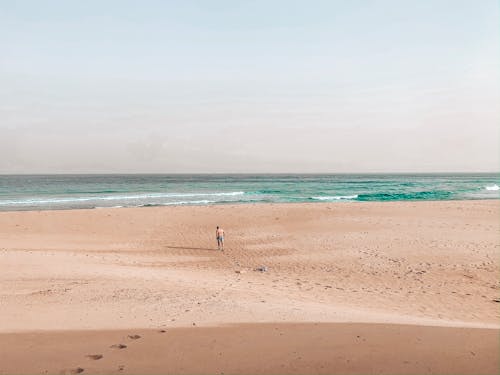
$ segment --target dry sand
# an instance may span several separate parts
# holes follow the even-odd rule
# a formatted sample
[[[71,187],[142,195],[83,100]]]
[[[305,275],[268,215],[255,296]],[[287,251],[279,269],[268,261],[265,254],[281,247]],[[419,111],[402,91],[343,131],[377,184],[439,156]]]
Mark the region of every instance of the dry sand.
[[[499,373],[500,333],[500,268],[500,201],[482,201],[252,205],[79,210],[0,213],[0,374],[29,373],[63,373],[83,369],[83,373],[446,373]],[[226,252],[216,251],[215,224],[226,230]],[[110,348],[111,344],[126,343],[127,349]],[[94,354],[104,355],[99,360],[85,357]],[[267,272],[254,271],[259,266],[267,266]],[[142,336],[135,341],[127,336],[136,334]]]

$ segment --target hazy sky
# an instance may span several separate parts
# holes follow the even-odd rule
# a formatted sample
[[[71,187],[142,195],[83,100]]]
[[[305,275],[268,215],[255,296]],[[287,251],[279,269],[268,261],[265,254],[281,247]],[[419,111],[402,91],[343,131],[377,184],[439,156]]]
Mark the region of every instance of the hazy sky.
[[[500,12],[498,0],[290,1],[21,1],[0,0],[0,173],[219,172],[363,172],[498,171],[500,167]]]

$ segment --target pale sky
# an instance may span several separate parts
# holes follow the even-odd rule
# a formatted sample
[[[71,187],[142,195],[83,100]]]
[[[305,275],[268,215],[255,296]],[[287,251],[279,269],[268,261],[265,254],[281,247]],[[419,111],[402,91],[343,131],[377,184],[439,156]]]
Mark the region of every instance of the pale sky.
[[[500,13],[498,0],[438,0],[216,1],[0,1],[0,173],[53,173],[342,172],[475,172],[500,170]]]

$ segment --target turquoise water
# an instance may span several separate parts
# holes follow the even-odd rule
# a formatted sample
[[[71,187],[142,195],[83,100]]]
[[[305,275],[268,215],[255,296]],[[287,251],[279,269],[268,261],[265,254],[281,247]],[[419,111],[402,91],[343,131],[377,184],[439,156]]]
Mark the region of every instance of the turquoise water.
[[[174,205],[202,205],[236,203],[334,202],[359,201],[398,201],[500,199],[500,176],[496,174],[463,174],[391,175],[372,174],[368,175],[21,175],[0,175],[0,210],[24,210],[151,206]]]

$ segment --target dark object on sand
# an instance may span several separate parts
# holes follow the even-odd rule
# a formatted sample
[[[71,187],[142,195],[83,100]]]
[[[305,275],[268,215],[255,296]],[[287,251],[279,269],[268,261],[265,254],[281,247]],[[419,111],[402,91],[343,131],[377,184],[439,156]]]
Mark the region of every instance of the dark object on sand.
[[[102,356],[104,355],[98,354],[93,354],[91,355],[87,355],[86,357],[91,359],[94,360],[98,360],[104,357]]]
[[[111,348],[122,349],[127,348],[127,345],[121,344],[114,344],[116,345],[112,345]]]

